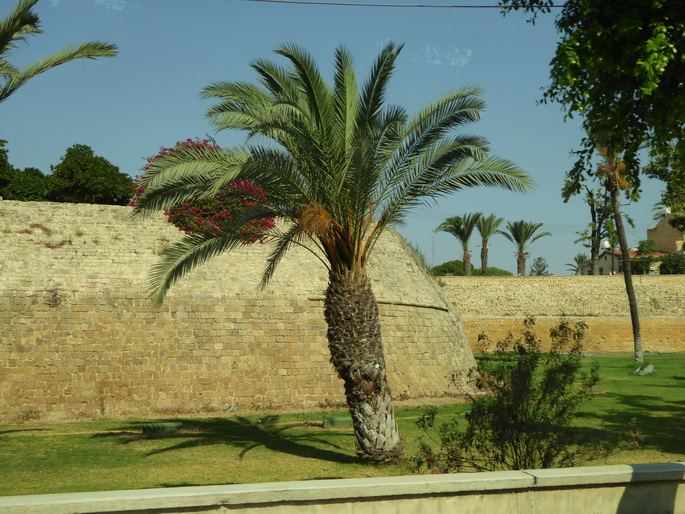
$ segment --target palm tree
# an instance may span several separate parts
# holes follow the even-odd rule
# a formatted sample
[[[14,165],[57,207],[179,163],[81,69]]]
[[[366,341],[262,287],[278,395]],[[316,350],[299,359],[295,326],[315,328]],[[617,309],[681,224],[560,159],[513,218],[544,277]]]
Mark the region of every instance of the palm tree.
[[[116,45],[102,42],[88,42],[77,46],[69,47],[39,60],[22,69],[18,69],[9,62],[7,55],[29,36],[41,34],[40,19],[31,9],[39,0],[21,0],[17,5],[12,13],[0,22],[0,103],[4,101],[20,87],[34,77],[50,69],[73,60],[86,58],[93,59],[100,57],[110,57],[117,54]]]
[[[499,233],[499,227],[503,222],[505,218],[498,217],[494,214],[486,216],[481,215],[476,226],[482,238],[481,253],[481,275],[485,276],[487,272],[488,262],[488,249],[489,239],[494,235]]]
[[[583,267],[587,265],[590,261],[589,257],[583,253],[578,253],[573,259],[573,263],[565,263],[569,268],[567,269],[575,275],[582,275],[582,271]]]
[[[475,213],[473,214],[466,214],[463,216],[457,216],[448,218],[434,230],[437,232],[446,232],[454,236],[459,242],[463,250],[463,264],[465,276],[471,276],[471,263],[470,252],[468,244],[470,238],[482,213]]]
[[[530,256],[528,249],[532,243],[545,236],[551,236],[551,232],[534,233],[544,224],[528,222],[522,220],[514,222],[507,222],[506,231],[497,231],[502,235],[512,242],[516,246],[517,274],[524,277],[526,260]]]
[[[385,92],[401,47],[391,43],[382,50],[362,88],[358,87],[351,56],[343,47],[336,49],[333,84],[326,82],[309,53],[294,45],[281,45],[275,52],[289,61],[286,68],[262,59],[251,62],[260,78],[258,84],[217,82],[204,89],[204,97],[219,100],[207,113],[217,129],[237,129],[247,132],[247,145],[237,148],[191,147],[153,161],[135,212],[140,213],[167,209],[195,197],[210,197],[227,184],[237,180],[251,180],[269,192],[270,206],[223,225],[220,230],[188,235],[173,247],[151,273],[151,300],[160,304],[171,285],[192,269],[217,254],[243,244],[237,233],[240,224],[250,219],[277,218],[277,228],[267,232],[264,240],[273,246],[261,283],[265,286],[281,258],[295,244],[311,250],[328,269],[329,283],[323,302],[331,361],[342,381],[361,457],[374,462],[391,462],[400,459],[403,452],[387,384],[378,307],[365,267],[382,231],[402,221],[408,210],[431,198],[477,185],[494,186],[522,192],[532,187],[532,179],[511,162],[487,155],[487,143],[482,137],[455,135],[453,129],[477,120],[484,106],[477,89],[465,89],[447,94],[410,118],[401,107],[384,105]]]

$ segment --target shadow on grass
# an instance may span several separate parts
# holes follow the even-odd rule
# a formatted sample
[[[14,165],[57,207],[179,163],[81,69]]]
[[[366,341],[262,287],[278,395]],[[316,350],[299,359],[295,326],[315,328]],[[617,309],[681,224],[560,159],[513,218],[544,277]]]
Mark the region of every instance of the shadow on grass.
[[[0,435],[3,435],[13,433],[27,432],[44,431],[48,431],[51,429],[41,428],[26,428],[22,429],[16,429],[4,430],[0,430]]]
[[[632,429],[637,428],[646,439],[644,445],[666,453],[685,453],[685,425],[682,421],[685,410],[685,401],[670,401],[662,397],[637,394],[613,393],[607,393],[607,397],[611,398],[619,407],[603,412],[583,413],[583,417],[592,417],[600,421],[603,428],[609,431],[625,441],[630,440]]]
[[[353,432],[328,431],[322,435],[305,432],[312,429],[301,423],[279,423],[279,416],[269,414],[256,422],[243,417],[207,419],[203,420],[191,419],[175,419],[183,424],[181,431],[176,434],[160,437],[166,440],[171,439],[179,439],[178,443],[148,452],[147,455],[152,455],[207,445],[228,445],[242,449],[239,455],[241,459],[251,450],[261,447],[279,453],[284,453],[302,457],[347,464],[357,462],[357,458],[331,439],[342,437],[354,437]],[[121,428],[128,435],[141,434],[143,426],[151,422],[136,422]],[[122,433],[109,432],[98,434],[92,437],[119,437],[125,445],[141,438],[137,437],[121,438]]]

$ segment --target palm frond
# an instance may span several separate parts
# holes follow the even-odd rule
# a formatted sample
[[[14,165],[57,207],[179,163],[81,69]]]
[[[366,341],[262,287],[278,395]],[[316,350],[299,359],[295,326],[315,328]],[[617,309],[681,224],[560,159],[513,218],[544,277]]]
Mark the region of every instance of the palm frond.
[[[242,239],[234,234],[225,233],[218,237],[213,234],[189,234],[180,241],[174,244],[161,260],[152,269],[149,276],[148,289],[148,297],[153,305],[161,305],[170,287],[192,270],[214,257],[239,246],[243,244]]]
[[[31,64],[25,68],[9,76],[0,89],[0,103],[6,99],[20,87],[36,76],[48,70],[76,59],[94,59],[102,57],[111,57],[117,55],[117,46],[113,44],[95,41],[86,43],[73,47],[69,47],[37,61]]]
[[[267,259],[267,264],[264,270],[260,284],[260,288],[265,288],[271,279],[279,263],[286,253],[294,246],[298,246],[307,250],[311,253],[328,269],[330,269],[328,264],[314,248],[320,248],[315,240],[302,233],[300,227],[296,224],[291,224],[285,232],[278,229],[271,230],[265,236],[265,241],[269,243],[273,246],[273,250]]]

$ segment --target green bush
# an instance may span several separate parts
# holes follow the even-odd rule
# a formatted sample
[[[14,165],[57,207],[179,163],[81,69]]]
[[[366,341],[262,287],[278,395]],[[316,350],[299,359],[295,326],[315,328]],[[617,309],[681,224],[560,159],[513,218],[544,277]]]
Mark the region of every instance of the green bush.
[[[581,321],[573,327],[565,320],[550,331],[550,351],[541,352],[541,343],[532,332],[533,318],[525,320],[525,327],[519,338],[512,335],[496,344],[496,350],[480,359],[478,370],[472,370],[469,377],[483,394],[471,396],[470,410],[466,415],[466,428],[462,431],[456,418],[436,426],[435,409],[428,409],[416,423],[426,436],[433,435],[439,447],[435,450],[424,438],[420,442],[420,450],[414,460],[418,470],[427,469],[433,472],[447,472],[467,470],[489,471],[503,469],[513,470],[571,466],[596,448],[580,444],[580,438],[571,425],[581,405],[590,399],[599,380],[597,365],[593,366],[588,374],[582,371],[583,356],[581,350],[586,327]],[[483,337],[481,343],[490,341]]]
[[[685,255],[681,254],[674,254],[663,257],[661,264],[659,269],[661,274],[685,274]]]
[[[448,261],[439,265],[433,267],[432,272],[434,276],[444,276],[448,275],[459,276],[464,276],[464,266],[462,261],[458,260],[454,260],[452,261]]]
[[[506,270],[494,267],[488,267],[486,270],[485,276],[514,276],[511,272]],[[473,275],[480,276],[482,275],[481,268],[477,268],[479,269],[474,270]]]

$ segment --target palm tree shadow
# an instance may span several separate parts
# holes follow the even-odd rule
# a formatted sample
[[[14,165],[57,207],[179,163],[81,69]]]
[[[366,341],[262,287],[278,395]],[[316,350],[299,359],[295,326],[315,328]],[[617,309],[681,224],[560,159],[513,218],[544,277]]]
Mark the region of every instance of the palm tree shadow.
[[[191,419],[178,419],[184,425],[180,432],[163,438],[180,439],[177,444],[147,452],[148,456],[207,445],[229,445],[241,449],[239,456],[241,460],[251,450],[262,447],[274,451],[302,457],[341,463],[354,463],[358,459],[343,447],[331,441],[331,433],[324,437],[312,432],[312,428],[301,423],[279,423],[279,416],[269,415],[255,422],[243,417],[207,419],[203,420]],[[141,439],[142,428],[149,422],[138,422],[122,427],[122,432],[97,434],[92,437],[119,437],[123,434],[138,436],[121,439],[124,445]],[[335,434],[341,437],[353,437],[353,432]]]

